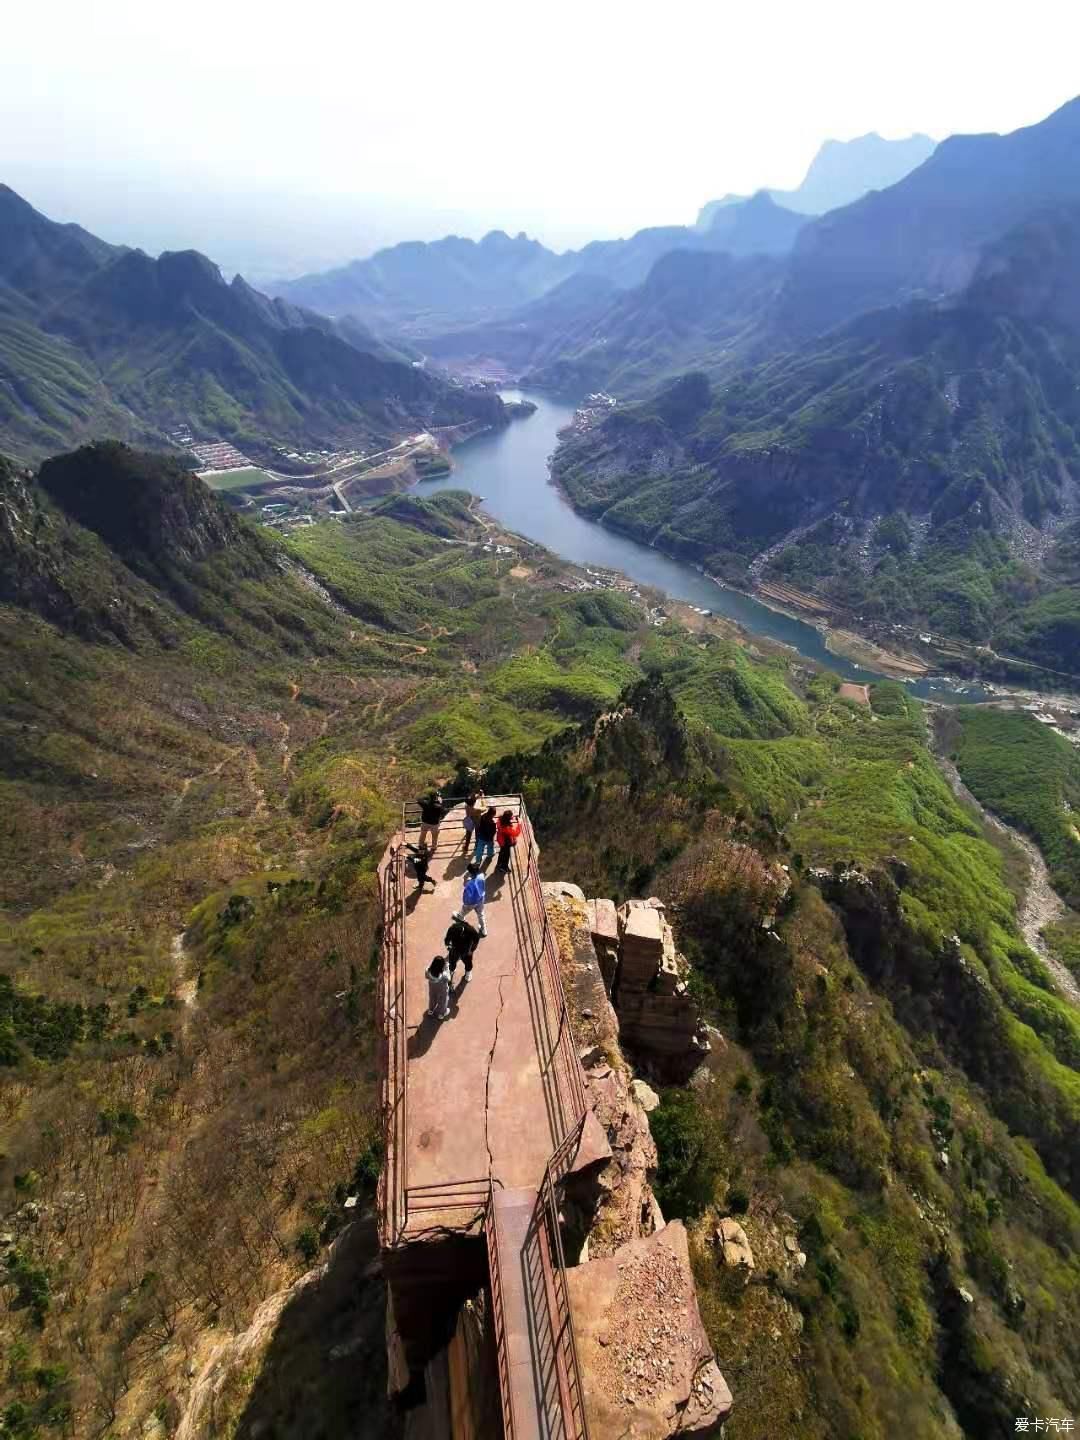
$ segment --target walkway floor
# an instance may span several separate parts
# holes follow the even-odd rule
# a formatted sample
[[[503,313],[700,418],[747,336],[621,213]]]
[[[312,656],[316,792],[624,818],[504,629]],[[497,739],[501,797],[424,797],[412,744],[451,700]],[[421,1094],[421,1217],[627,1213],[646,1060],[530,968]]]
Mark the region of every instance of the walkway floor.
[[[467,867],[462,831],[453,825],[454,811],[443,826],[429,874],[436,888],[420,894],[414,880],[406,881],[406,1009],[408,1036],[407,1186],[409,1190],[450,1180],[485,1180],[489,1174],[506,1188],[537,1187],[563,1131],[556,1133],[540,1060],[542,1023],[537,1014],[537,981],[520,950],[512,890],[523,886],[528,857],[515,853],[511,875],[499,876],[492,861],[487,864],[487,936],[478,946],[471,980],[466,985],[459,965],[451,993],[451,1018],[442,1022],[426,1016],[428,986],[423,974],[433,955],[444,953],[443,938],[461,898]]]

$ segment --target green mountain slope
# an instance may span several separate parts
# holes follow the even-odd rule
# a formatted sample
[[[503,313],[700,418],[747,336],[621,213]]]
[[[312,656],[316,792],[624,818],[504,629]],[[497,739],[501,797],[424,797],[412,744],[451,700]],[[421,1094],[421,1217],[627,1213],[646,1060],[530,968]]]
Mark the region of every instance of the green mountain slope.
[[[468,761],[489,766],[488,784],[525,788],[542,840],[546,876],[577,879],[594,893],[662,893],[696,968],[695,987],[725,1035],[711,1085],[666,1093],[654,1120],[666,1212],[691,1220],[705,1317],[736,1389],[733,1440],[793,1432],[997,1436],[1027,1404],[1057,1414],[1074,1368],[1080,1094],[1077,1025],[1019,939],[1003,863],[931,762],[918,708],[891,686],[856,708],[785,654],[764,658],[718,627],[692,635],[616,592],[566,590],[566,568],[537,548],[496,555],[461,496],[393,497],[370,512],[277,537],[250,528],[170,461],[108,443],[51,460],[35,476],[5,463],[0,472],[0,1066],[8,1080],[0,1123],[0,1171],[10,1335],[4,1425],[20,1438],[54,1425],[78,1434],[179,1425],[194,1392],[190,1355],[214,1347],[214,1425],[249,1435],[272,1419],[282,1437],[401,1434],[385,1403],[384,1294],[362,1221],[347,1229],[346,1195],[371,1203],[380,1159],[375,1101],[376,862],[400,801]],[[808,1259],[799,1275],[760,1265],[760,1284],[730,1288],[706,1244],[719,1209],[740,1212],[762,1256],[790,1222]],[[262,1342],[248,1334],[258,1307],[308,1269],[342,1233],[326,1274],[290,1299]],[[709,394],[691,384],[660,403],[657,423],[683,423]]]
[[[647,393],[660,380],[698,366],[716,376],[729,372],[760,336],[762,323],[783,281],[783,262],[769,255],[735,258],[727,254],[679,249],[661,257],[640,286],[613,296],[606,305],[591,305],[561,329],[549,332],[532,356],[532,366],[523,381],[576,394],[595,387],[609,388],[621,395]]]
[[[872,313],[829,336],[741,371],[713,389],[704,375],[686,378],[652,401],[619,408],[596,430],[566,442],[556,458],[556,474],[576,504],[595,517],[741,583],[764,577],[815,591],[864,621],[922,626],[1061,670],[1075,669],[1079,643],[1072,532],[1065,524],[1080,504],[1080,332],[1075,327],[1080,217],[1059,211],[1026,224],[990,249],[961,302],[947,306],[918,305]]]
[[[145,443],[185,425],[198,437],[225,437],[265,455],[273,443],[298,446],[385,439],[432,425],[502,421],[499,400],[448,386],[399,357],[354,321],[345,327],[259,294],[238,277],[229,285],[211,261],[194,252],[149,256],[104,245],[77,228],[54,225],[6,188],[0,190],[0,444],[30,459],[68,442],[109,436]]]
[[[659,1194],[665,1213],[690,1221],[704,1316],[738,1399],[727,1428],[734,1440],[764,1440],[775,1433],[1003,1437],[1014,1433],[1015,1415],[1060,1409],[1078,1359],[1076,1330],[1057,1308],[1077,1288],[1078,1019],[1019,940],[1001,856],[952,793],[927,751],[921,712],[895,685],[875,687],[868,707],[841,700],[826,677],[793,696],[782,732],[750,739],[745,728],[765,676],[749,672],[738,708],[694,713],[694,644],[665,633],[641,657],[655,679],[626,693],[622,722],[560,735],[538,753],[507,758],[488,775],[528,792],[549,875],[580,876],[589,894],[659,893],[693,964],[700,997],[723,1032],[708,1084],[664,1091],[651,1125],[660,1151]],[[752,1284],[736,1283],[714,1254],[717,1217],[734,1213],[745,1227],[759,1265]],[[788,1236],[807,1259],[793,1267]]]

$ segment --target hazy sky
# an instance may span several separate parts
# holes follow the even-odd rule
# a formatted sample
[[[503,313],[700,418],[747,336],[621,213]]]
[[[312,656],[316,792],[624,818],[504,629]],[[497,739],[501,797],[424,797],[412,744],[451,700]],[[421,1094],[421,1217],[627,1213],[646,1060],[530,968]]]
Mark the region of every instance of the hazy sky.
[[[877,130],[884,135],[1012,129],[1043,117],[1080,90],[1080,6],[1073,0],[914,0],[886,5],[867,0],[675,0],[646,4],[553,0],[534,5],[415,1],[243,0],[41,0],[5,6],[0,64],[0,176],[46,212],[149,249],[194,245],[258,277],[346,258],[395,239],[522,228],[559,247],[655,224],[691,221],[703,201],[724,192],[797,184],[820,141]]]

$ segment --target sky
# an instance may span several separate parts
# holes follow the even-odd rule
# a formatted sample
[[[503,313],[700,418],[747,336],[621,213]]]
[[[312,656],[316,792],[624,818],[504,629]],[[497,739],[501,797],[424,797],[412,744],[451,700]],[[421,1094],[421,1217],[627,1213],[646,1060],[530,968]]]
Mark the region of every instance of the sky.
[[[183,0],[51,0],[5,7],[0,65],[0,178],[55,219],[76,220],[107,239],[157,250],[192,246],[257,280],[323,267],[402,239],[523,229],[559,249],[657,224],[690,223],[705,200],[724,193],[797,185],[821,141],[877,131],[885,136],[1009,130],[1037,121],[1080,91],[1080,6],[1073,0],[914,0],[886,6],[861,0],[665,0],[664,5],[585,0],[508,5],[477,1]]]

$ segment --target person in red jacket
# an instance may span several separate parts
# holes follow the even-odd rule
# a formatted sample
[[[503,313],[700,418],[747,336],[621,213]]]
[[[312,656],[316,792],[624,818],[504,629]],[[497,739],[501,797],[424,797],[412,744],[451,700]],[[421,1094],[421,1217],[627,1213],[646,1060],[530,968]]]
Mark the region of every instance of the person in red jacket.
[[[521,824],[507,808],[498,819],[496,830],[496,839],[499,849],[499,856],[496,867],[498,871],[506,872],[509,868],[513,849],[521,834]]]

